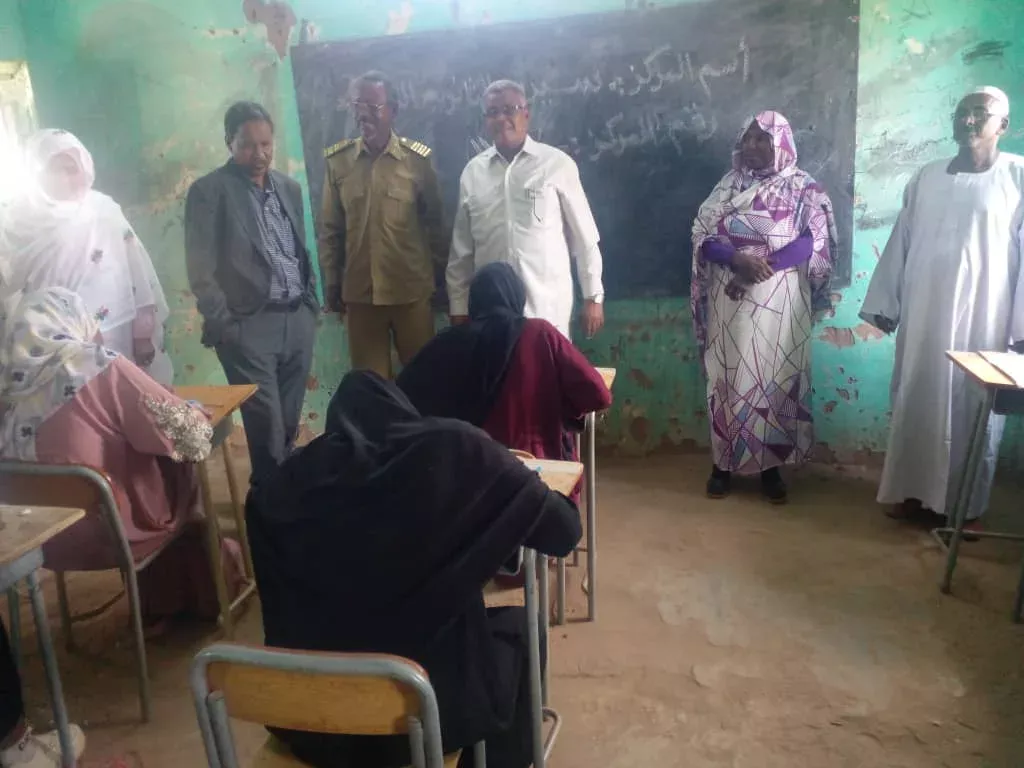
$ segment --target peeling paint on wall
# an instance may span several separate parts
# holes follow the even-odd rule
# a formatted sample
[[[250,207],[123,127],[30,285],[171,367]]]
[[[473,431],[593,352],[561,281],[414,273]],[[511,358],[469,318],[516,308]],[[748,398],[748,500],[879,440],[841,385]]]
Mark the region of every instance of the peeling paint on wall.
[[[240,97],[264,101],[276,119],[277,165],[308,187],[303,164],[288,45],[299,38],[328,40],[557,16],[570,6],[573,12],[622,10],[625,0],[524,0],[503,4],[471,0],[370,3],[351,0],[148,0],[95,0],[57,3],[21,2],[25,47],[43,121],[79,132],[96,155],[99,187],[121,201],[152,254],[172,307],[168,342],[182,381],[199,383],[224,381],[216,356],[199,345],[199,322],[185,276],[182,235],[183,197],[190,181],[226,160],[221,123],[225,108]],[[1024,4],[1017,0],[862,0],[853,282],[836,297],[836,312],[815,330],[813,378],[819,460],[875,461],[886,444],[893,342],[857,317],[864,292],[900,207],[902,188],[920,165],[953,152],[948,118],[959,96],[970,86],[988,82],[1003,87],[1015,102],[1024,100],[1024,35]],[[692,450],[708,444],[705,387],[690,324],[688,300],[608,302],[606,330],[580,346],[593,362],[618,367],[614,407],[602,424],[601,443],[631,454],[663,449]],[[348,363],[345,333],[334,317],[321,322],[307,398],[304,437],[321,428],[327,403]],[[1021,425],[1010,423],[1003,451],[1018,461],[1024,454]],[[1024,136],[1018,131],[1005,141],[1008,151],[1024,150]]]
[[[281,59],[286,58],[292,31],[296,24],[297,18],[291,6],[283,0],[243,0],[243,10],[246,20],[251,24],[260,24],[264,26],[268,41]]]

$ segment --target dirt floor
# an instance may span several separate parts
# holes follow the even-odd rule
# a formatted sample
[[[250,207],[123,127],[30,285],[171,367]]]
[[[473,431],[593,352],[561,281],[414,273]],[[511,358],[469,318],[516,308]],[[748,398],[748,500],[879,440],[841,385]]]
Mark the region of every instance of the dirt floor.
[[[1008,619],[1023,553],[1018,545],[991,541],[965,546],[951,598],[938,593],[942,553],[927,533],[885,520],[873,500],[874,482],[845,472],[814,468],[791,476],[791,504],[780,509],[764,503],[753,486],[717,503],[702,496],[708,459],[694,456],[603,462],[600,469],[599,620],[552,630],[552,700],[566,721],[552,760],[553,768],[685,768],[1024,767],[1024,629]],[[140,726],[126,608],[123,602],[77,632],[81,649],[60,659],[69,710],[88,733],[87,767],[176,768],[206,765],[188,692],[187,667],[193,653],[216,636],[209,627],[180,627],[148,646],[155,699],[153,723]],[[99,604],[117,588],[117,578],[103,574],[71,579],[72,606],[79,611]],[[39,660],[31,651],[26,657],[30,718],[43,727],[49,723]],[[1019,528],[1019,489],[997,489],[991,526]],[[264,741],[260,728],[242,725],[235,730],[243,759]],[[258,602],[243,617],[237,639],[260,642]],[[575,617],[586,609],[578,571],[571,571],[570,610]],[[58,625],[51,577],[46,578],[53,628]]]

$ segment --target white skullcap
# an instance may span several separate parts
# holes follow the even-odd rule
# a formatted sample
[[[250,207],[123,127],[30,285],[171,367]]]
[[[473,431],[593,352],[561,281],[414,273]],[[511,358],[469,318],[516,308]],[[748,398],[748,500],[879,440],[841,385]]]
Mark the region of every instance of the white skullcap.
[[[993,114],[1008,116],[1010,112],[1010,105],[1008,95],[1002,90],[993,86],[982,86],[974,89],[965,95],[974,95],[981,94],[989,96],[993,99],[993,106],[997,111]]]

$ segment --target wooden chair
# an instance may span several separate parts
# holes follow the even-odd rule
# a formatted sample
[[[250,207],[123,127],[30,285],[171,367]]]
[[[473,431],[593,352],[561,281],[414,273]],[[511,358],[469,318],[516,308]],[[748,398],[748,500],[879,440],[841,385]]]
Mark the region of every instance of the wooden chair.
[[[536,458],[534,455],[528,452],[516,449],[510,449],[510,453],[515,456],[521,459],[531,460],[535,460]]]
[[[81,465],[57,465],[5,460],[0,460],[0,503],[12,505],[70,507],[84,509],[87,515],[99,515],[107,522],[111,536],[116,561],[96,569],[119,568],[130,606],[137,661],[137,674],[142,722],[150,721],[151,698],[137,578],[137,574],[151,563],[177,537],[170,537],[138,561],[134,559],[120,517],[110,478],[101,470]],[[67,594],[65,571],[55,571],[62,627],[66,646],[70,649],[74,646],[72,624],[99,615],[120,599],[121,593],[101,606],[86,613],[72,617]],[[16,657],[20,646],[19,595],[12,589],[8,594],[11,623],[12,644]]]
[[[305,652],[249,646],[232,643],[219,643],[202,650],[193,660],[190,675],[193,698],[210,768],[240,768],[230,727],[230,718],[285,729],[348,735],[409,735],[413,768],[455,768],[461,754],[443,756],[438,705],[425,671],[415,662],[390,655]],[[309,768],[272,736],[261,748],[249,768]],[[484,750],[482,742],[475,747],[476,765],[484,767]]]

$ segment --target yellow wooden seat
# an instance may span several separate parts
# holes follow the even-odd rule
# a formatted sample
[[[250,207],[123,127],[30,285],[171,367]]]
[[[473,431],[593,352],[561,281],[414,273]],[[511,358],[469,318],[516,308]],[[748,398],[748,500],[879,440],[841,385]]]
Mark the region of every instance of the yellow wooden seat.
[[[254,757],[249,768],[310,768],[308,764],[295,757],[286,745],[274,736],[270,736]],[[461,755],[460,751],[450,755],[445,756],[444,768],[456,768]]]
[[[228,717],[277,728],[332,734],[379,736],[409,734],[414,727],[422,735],[424,748],[440,762],[441,750],[437,703],[425,671],[412,660],[387,655],[303,652],[221,643],[200,651],[193,662],[191,682],[208,757],[231,750]],[[254,756],[249,768],[310,768],[272,735]],[[443,756],[444,768],[456,768],[460,753]]]

